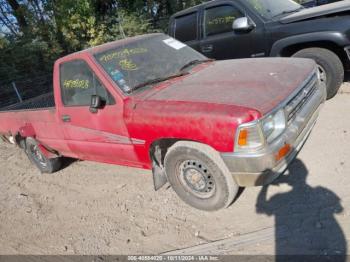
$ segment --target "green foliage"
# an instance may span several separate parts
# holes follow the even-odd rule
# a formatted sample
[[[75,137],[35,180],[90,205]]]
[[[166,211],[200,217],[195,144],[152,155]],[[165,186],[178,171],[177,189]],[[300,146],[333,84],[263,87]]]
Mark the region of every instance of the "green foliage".
[[[167,31],[168,17],[178,11],[203,2],[203,0],[100,0],[0,0],[0,36],[0,83],[5,83],[18,78],[31,77],[40,74],[51,72],[54,61],[60,56],[121,38],[140,34]]]
[[[98,44],[104,40],[103,38],[106,34],[106,26],[103,24],[97,24],[96,18],[94,15],[94,7],[90,1],[78,1],[74,2],[65,0],[56,5],[56,21],[58,29],[64,37],[64,41],[69,45],[69,51],[76,51],[87,47],[96,44]]]
[[[52,70],[54,60],[58,58],[62,51],[59,49],[54,49],[49,51],[48,44],[42,41],[32,41],[24,38],[3,43],[3,45],[0,44],[0,58],[1,56],[0,69],[1,83],[8,83],[15,79],[24,79],[39,75],[49,74]]]
[[[57,7],[57,13],[62,14],[57,17],[57,22],[58,30],[62,33],[64,40],[69,46],[68,51],[76,51],[117,39],[123,38],[125,33],[126,36],[132,36],[152,32],[151,25],[144,14],[138,14],[134,12],[128,12],[124,10],[116,11],[118,10],[113,10],[110,17],[102,18],[96,15],[95,7],[92,2],[86,1],[84,3],[80,2],[71,3],[71,1],[67,1],[67,5],[63,0]],[[119,21],[118,16],[120,19],[120,24]]]
[[[133,36],[141,34],[150,33],[159,31],[159,30],[152,28],[152,26],[150,20],[144,15],[138,15],[137,13],[133,12],[129,13],[125,11],[120,11],[119,15],[120,17],[120,25],[117,25],[117,33],[116,38],[118,39],[123,38],[123,34],[122,34],[121,30],[123,30],[126,36]]]
[[[6,39],[7,38],[5,38],[2,36],[0,36],[0,50],[4,48],[5,48],[5,47],[8,43]]]

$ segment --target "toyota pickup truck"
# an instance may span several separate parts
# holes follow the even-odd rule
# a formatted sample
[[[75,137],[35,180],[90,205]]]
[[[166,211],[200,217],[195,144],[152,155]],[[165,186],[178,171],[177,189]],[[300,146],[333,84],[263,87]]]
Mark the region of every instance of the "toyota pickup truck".
[[[113,42],[72,54],[58,60],[54,65],[53,92],[0,110],[0,133],[3,140],[15,144],[24,149],[31,161],[44,173],[52,173],[60,169],[62,157],[66,157],[148,169],[152,169],[154,185],[156,190],[169,183],[183,201],[198,209],[212,211],[228,207],[234,199],[240,187],[263,185],[272,181],[287,168],[311,132],[326,96],[326,89],[320,78],[315,62],[308,59],[275,58],[216,61],[209,59],[186,45],[164,34],[150,34]]]
[[[169,35],[199,51],[208,57],[220,60],[243,58],[272,57],[295,57],[310,58],[316,61],[321,77],[327,88],[327,98],[329,99],[336,95],[344,79],[344,72],[350,69],[350,0],[346,0],[307,9],[292,0],[216,0],[206,2],[200,5],[178,12],[171,17],[169,25]]]

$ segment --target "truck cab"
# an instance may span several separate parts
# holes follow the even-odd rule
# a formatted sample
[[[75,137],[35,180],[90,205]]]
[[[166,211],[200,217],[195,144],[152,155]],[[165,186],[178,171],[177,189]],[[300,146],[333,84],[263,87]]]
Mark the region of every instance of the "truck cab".
[[[268,55],[268,46],[265,40],[265,27],[263,21],[249,8],[237,1],[210,1],[210,2],[182,11],[171,17],[169,30],[171,35],[180,41],[184,42],[190,46],[208,57],[219,59],[230,59],[252,57],[263,57]],[[232,26],[234,21],[244,17],[249,17],[249,21],[254,28],[243,30],[234,30]]]

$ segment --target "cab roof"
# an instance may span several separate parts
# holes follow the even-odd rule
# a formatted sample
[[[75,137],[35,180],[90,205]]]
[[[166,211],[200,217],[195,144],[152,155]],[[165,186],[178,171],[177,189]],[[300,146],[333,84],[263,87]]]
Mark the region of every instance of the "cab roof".
[[[216,2],[220,2],[224,1],[225,3],[225,0],[209,0],[211,1],[207,1],[192,7],[187,8],[176,13],[171,16],[171,18],[182,16],[190,13],[195,12],[203,6],[209,5]]]

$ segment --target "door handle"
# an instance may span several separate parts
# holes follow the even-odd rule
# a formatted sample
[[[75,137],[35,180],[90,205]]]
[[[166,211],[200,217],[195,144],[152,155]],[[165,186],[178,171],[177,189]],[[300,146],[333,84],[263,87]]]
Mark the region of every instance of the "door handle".
[[[205,45],[201,47],[201,51],[205,53],[209,53],[213,51],[214,48],[212,44],[208,45]]]
[[[65,122],[70,122],[71,121],[71,117],[68,115],[63,115],[62,117],[62,121]]]

